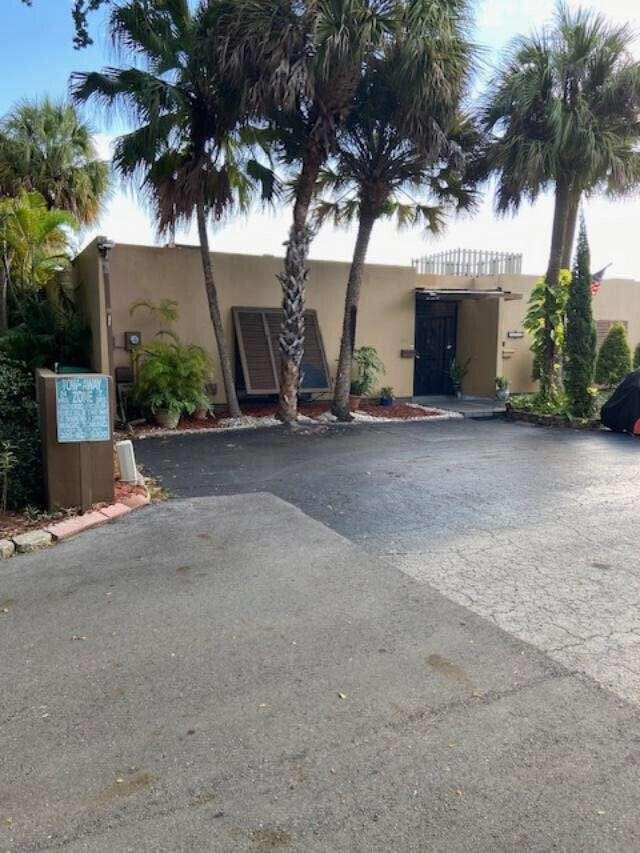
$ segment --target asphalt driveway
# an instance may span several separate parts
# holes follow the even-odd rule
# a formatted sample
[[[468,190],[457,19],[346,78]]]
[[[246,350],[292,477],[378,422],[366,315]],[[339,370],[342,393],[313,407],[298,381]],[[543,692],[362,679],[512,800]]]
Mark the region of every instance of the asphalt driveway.
[[[480,612],[506,589],[530,601],[529,576],[540,565],[539,609],[565,570],[579,574],[603,566],[591,618],[600,618],[599,602],[633,579],[637,444],[612,437],[555,433],[507,424],[449,423],[289,434],[280,430],[140,442],[137,454],[180,496],[54,548],[0,564],[0,849],[13,851],[406,850],[631,850],[640,847],[640,708],[592,679],[497,626],[501,614]],[[455,601],[475,578],[477,598]],[[590,549],[599,540],[597,561]]]
[[[623,697],[640,703],[640,560],[637,547],[640,516],[640,444],[629,436],[545,429],[501,421],[463,421],[306,430],[292,435],[282,430],[188,437],[138,442],[138,456],[177,495],[226,494],[265,491],[281,497],[375,555],[389,557],[393,565],[541,649],[569,667],[584,672]]]

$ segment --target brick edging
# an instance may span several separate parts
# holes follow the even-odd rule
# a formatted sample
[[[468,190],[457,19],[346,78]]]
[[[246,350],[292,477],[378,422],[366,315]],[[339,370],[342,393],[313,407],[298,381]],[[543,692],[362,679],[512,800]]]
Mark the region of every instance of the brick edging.
[[[151,501],[148,492],[144,495],[136,494],[128,496],[119,501],[97,510],[93,510],[82,515],[72,516],[61,521],[50,524],[4,539],[0,539],[0,561],[8,559],[16,554],[31,553],[44,549],[73,537],[87,530],[106,524],[119,518],[138,508],[148,505]]]

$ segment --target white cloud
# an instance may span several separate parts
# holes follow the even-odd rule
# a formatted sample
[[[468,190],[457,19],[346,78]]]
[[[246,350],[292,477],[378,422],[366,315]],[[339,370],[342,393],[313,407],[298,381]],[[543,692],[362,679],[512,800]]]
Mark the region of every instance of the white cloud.
[[[106,161],[111,159],[113,152],[113,146],[114,136],[104,133],[98,133],[93,135],[93,143],[99,158]]]

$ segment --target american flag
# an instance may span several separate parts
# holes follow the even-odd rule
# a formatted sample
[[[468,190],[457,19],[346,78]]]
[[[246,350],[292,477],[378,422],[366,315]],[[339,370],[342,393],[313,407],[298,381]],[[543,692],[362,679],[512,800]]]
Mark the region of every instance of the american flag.
[[[597,272],[592,276],[592,280],[591,289],[592,296],[596,296],[599,292],[602,286],[603,281],[606,271],[610,265],[607,265],[606,267]]]

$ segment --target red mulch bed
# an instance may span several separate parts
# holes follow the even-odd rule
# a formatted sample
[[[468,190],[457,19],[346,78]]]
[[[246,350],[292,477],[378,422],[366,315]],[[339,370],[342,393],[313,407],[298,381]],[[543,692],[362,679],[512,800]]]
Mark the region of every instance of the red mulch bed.
[[[385,407],[376,404],[364,402],[360,404],[359,411],[372,416],[389,419],[396,419],[409,420],[419,418],[436,416],[442,412],[434,410],[412,406],[405,403],[395,403],[391,406]]]
[[[430,409],[422,409],[400,402],[388,407],[371,402],[362,402],[358,410],[364,414],[383,419],[393,419],[410,420],[438,415],[440,412]],[[191,431],[222,428],[222,421],[230,416],[227,410],[220,410],[215,417],[208,417],[204,419],[197,419],[187,416],[181,418],[178,426],[178,430]],[[243,415],[258,418],[275,417],[277,410],[277,403],[242,403],[241,408]],[[299,414],[315,419],[330,410],[331,404],[328,400],[308,403],[299,403]],[[133,425],[129,431],[135,433],[165,432],[164,428],[152,423]]]
[[[53,513],[39,512],[33,516],[9,512],[4,514],[0,513],[0,539],[7,538],[32,530],[47,526],[52,523],[79,514],[79,509],[69,509]],[[116,479],[114,486],[115,493],[114,502],[118,502],[127,497],[135,494],[146,495],[146,489],[143,485],[126,484]],[[108,505],[104,502],[93,505],[92,509],[99,509]]]

